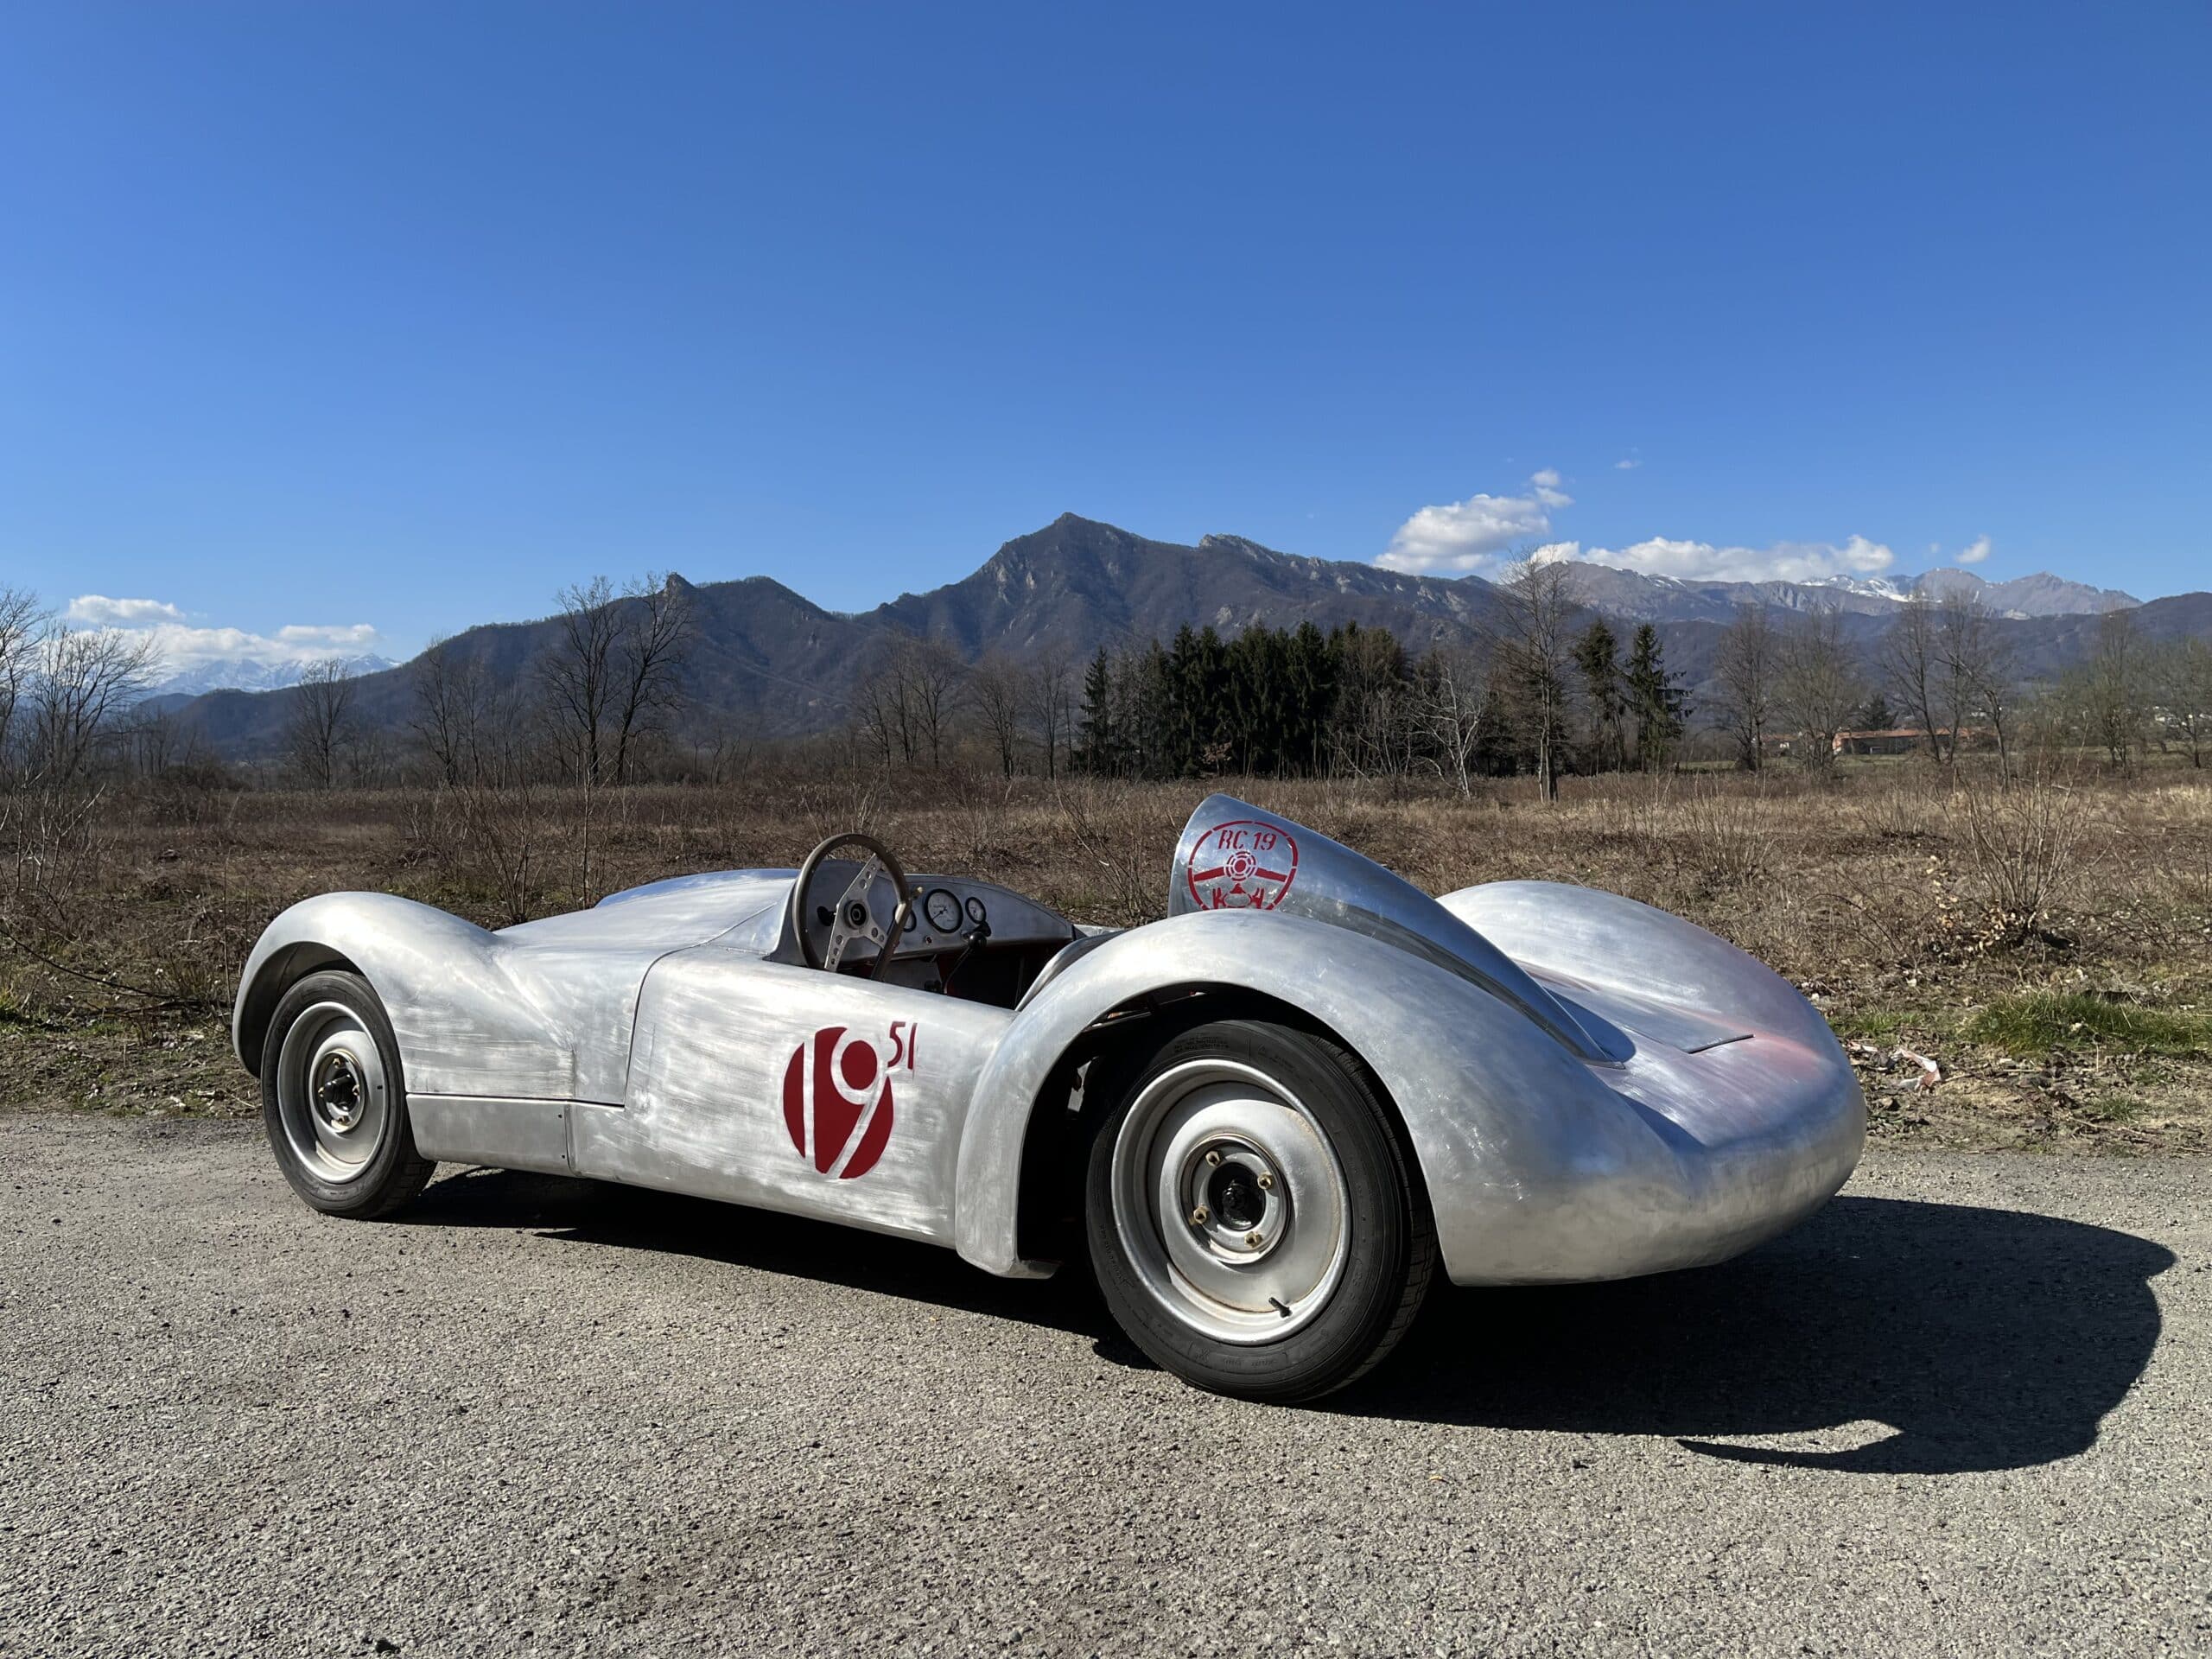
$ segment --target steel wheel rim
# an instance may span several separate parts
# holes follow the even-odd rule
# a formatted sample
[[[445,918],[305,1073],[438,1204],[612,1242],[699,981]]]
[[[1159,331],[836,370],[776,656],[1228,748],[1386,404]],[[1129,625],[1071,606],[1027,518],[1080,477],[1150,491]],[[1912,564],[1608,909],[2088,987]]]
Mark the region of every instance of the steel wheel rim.
[[[1316,1119],[1290,1091],[1256,1068],[1223,1058],[1199,1058],[1173,1067],[1147,1083],[1124,1117],[1112,1154],[1112,1203],[1115,1225],[1140,1283],[1159,1306],[1187,1327],[1216,1340],[1244,1345],[1281,1340],[1319,1317],[1342,1275],[1350,1247],[1349,1198],[1340,1163]]]
[[[276,1082],[280,1120],[294,1158],[319,1179],[336,1185],[360,1179],[382,1147],[391,1116],[390,1092],[380,1050],[359,1014],[342,1003],[316,1003],[302,1012],[287,1030],[279,1052]]]

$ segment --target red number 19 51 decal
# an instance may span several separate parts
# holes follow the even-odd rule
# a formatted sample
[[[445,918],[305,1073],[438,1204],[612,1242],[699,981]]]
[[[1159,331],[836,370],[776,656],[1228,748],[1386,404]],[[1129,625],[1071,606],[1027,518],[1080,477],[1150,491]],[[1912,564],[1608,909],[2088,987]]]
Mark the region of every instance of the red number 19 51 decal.
[[[782,1090],[785,1120],[794,1147],[822,1175],[847,1179],[861,1177],[875,1166],[891,1137],[894,1117],[893,1071],[914,1070],[918,1026],[911,1020],[894,1020],[889,1027],[887,1058],[874,1040],[841,1027],[823,1027],[792,1052],[785,1067]]]

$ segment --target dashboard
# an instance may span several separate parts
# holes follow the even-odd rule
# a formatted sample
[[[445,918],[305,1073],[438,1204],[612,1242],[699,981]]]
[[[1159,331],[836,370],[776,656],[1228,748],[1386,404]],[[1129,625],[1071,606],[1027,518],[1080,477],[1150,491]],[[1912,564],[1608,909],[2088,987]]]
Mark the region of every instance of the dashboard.
[[[930,958],[964,950],[979,925],[988,930],[977,950],[1022,945],[1060,945],[1075,937],[1077,930],[1060,914],[998,884],[963,877],[916,873],[908,879],[920,896],[895,944],[894,960]],[[880,876],[871,886],[867,898],[870,913],[879,925],[887,926],[896,909],[897,893],[888,876]],[[859,867],[843,860],[827,863],[814,891],[832,897],[844,891]],[[819,902],[815,912],[804,919],[817,949],[825,948],[831,928]],[[848,963],[874,962],[874,946],[861,943],[848,952]]]

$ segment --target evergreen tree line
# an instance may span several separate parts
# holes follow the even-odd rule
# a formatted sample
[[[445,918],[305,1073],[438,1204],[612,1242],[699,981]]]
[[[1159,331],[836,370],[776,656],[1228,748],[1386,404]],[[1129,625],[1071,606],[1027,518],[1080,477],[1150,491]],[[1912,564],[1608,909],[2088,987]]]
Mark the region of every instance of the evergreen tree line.
[[[1389,629],[1346,622],[1325,632],[1310,620],[1287,630],[1256,625],[1224,641],[1214,627],[1180,627],[1172,640],[1096,652],[1082,677],[1072,764],[1094,775],[1160,779],[1225,772],[1270,776],[1436,774],[1465,791],[1476,777],[1663,768],[1672,764],[1689,715],[1685,691],[1667,668],[1655,628],[1637,628],[1624,656],[1615,632],[1601,620],[1548,644],[1543,629],[1515,628],[1491,640],[1436,645],[1416,655]]]

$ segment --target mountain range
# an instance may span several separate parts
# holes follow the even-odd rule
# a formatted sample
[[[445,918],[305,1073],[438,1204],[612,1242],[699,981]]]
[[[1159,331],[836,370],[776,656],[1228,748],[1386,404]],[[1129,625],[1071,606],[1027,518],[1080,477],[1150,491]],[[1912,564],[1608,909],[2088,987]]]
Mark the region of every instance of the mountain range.
[[[2143,601],[2120,590],[2100,588],[2042,572],[1994,583],[1961,568],[1942,568],[1915,575],[1860,577],[1840,576],[1805,582],[1682,581],[1578,560],[1578,591],[1587,603],[1611,616],[1640,621],[1728,620],[1740,604],[1752,602],[1779,609],[1802,612],[1825,607],[1885,618],[1918,592],[1937,600],[1954,594],[1974,594],[1997,616],[2012,620],[2089,614],[2139,607]]]
[[[689,719],[697,727],[725,722],[770,738],[827,730],[848,718],[854,673],[879,641],[905,634],[939,638],[971,662],[992,651],[1024,662],[1054,655],[1077,667],[1096,650],[1169,637],[1185,622],[1231,635],[1256,624],[1284,628],[1309,619],[1325,629],[1349,621],[1390,628],[1413,649],[1495,632],[1505,620],[1500,588],[1479,576],[1422,576],[1279,552],[1236,535],[1209,535],[1194,546],[1154,541],[1070,513],[1002,546],[969,576],[922,594],[906,594],[862,613],[832,613],[766,576],[694,585],[677,575],[697,624],[687,671]],[[2139,602],[2129,595],[2041,575],[1991,584],[1965,570],[1944,569],[1893,582],[1690,582],[1578,562],[1577,594],[1595,611],[1627,626],[1649,620],[1657,625],[1670,664],[1697,696],[1710,679],[1715,642],[1742,603],[1789,613],[1829,604],[1843,613],[1847,635],[1870,652],[1911,588],[1978,590],[2001,617],[2024,677],[2048,677],[2088,653],[2102,611],[2132,607],[2145,639],[2212,635],[2212,593]],[[174,706],[224,754],[251,760],[278,752],[289,701],[282,692],[224,690]],[[483,625],[454,636],[445,648],[480,663],[501,683],[514,683],[556,635],[552,620]],[[359,679],[355,708],[363,721],[396,730],[411,713],[411,677],[404,666],[377,669]]]
[[[219,658],[199,663],[159,679],[148,689],[149,697],[186,700],[215,690],[278,690],[298,685],[309,671],[327,658],[299,657],[270,663],[246,658]],[[372,653],[336,658],[340,667],[347,676],[366,676],[399,666],[391,659]]]

